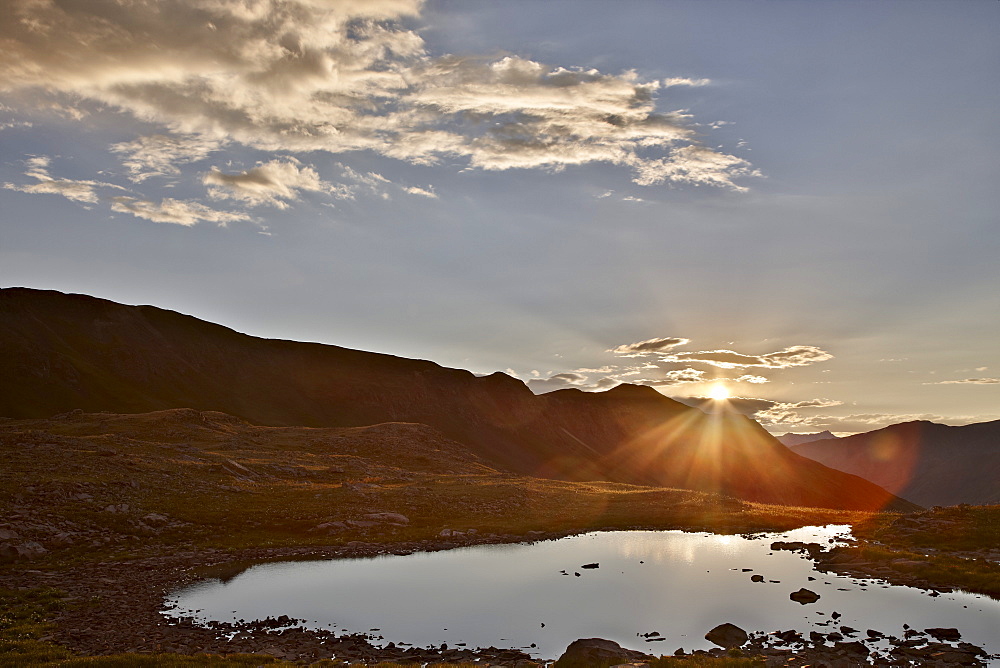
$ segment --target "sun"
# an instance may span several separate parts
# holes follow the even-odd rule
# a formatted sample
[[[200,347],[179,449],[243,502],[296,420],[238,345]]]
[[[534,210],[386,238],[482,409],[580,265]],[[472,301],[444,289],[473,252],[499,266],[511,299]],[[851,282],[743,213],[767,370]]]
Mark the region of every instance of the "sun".
[[[729,399],[731,395],[729,390],[724,384],[718,383],[713,385],[708,395],[715,401],[721,401]]]

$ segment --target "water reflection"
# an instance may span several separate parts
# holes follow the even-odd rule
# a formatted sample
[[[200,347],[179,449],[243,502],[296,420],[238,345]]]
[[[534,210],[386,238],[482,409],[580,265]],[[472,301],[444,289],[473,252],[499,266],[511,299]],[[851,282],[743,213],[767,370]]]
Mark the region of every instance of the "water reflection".
[[[709,647],[703,633],[726,621],[750,630],[788,629],[832,631],[831,612],[842,613],[838,623],[902,636],[904,622],[915,628],[958,627],[966,640],[1000,653],[1000,602],[968,594],[949,594],[933,598],[918,590],[813,572],[810,562],[795,554],[768,549],[774,539],[824,542],[846,534],[847,527],[830,526],[748,538],[698,533],[640,531],[595,533],[528,545],[482,546],[441,552],[364,559],[279,563],[256,566],[226,582],[211,580],[186,588],[171,598],[178,605],[173,614],[220,621],[250,620],[285,615],[305,620],[308,627],[360,633],[376,628],[388,643],[520,647],[541,658],[555,658],[573,639],[600,636],[649,653],[671,653],[680,646],[688,650]],[[788,594],[804,586],[822,595],[817,603],[803,606],[790,600]],[[638,635],[657,631],[666,639],[652,643]],[[597,562],[600,568],[583,570],[582,565]],[[751,582],[751,575],[762,575],[764,583]]]

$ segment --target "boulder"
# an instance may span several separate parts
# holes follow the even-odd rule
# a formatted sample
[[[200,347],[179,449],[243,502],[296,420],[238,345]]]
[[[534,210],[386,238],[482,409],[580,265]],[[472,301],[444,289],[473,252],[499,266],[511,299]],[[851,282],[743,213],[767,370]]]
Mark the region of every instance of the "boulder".
[[[957,628],[928,628],[923,631],[929,635],[940,641],[950,641],[955,642],[961,639],[961,634]]]
[[[764,582],[764,578],[763,576],[758,574],[755,574],[751,576],[751,581],[754,582],[762,583]]]
[[[726,649],[736,648],[741,646],[746,643],[748,639],[748,635],[746,631],[735,625],[730,623],[724,623],[712,629],[705,635],[705,639]]]
[[[598,638],[578,639],[570,644],[554,665],[555,668],[587,668],[597,665],[636,662],[644,662],[652,657],[641,652],[624,648],[614,641]]]
[[[820,599],[820,595],[810,590],[803,588],[790,594],[790,599],[803,605],[813,603]]]

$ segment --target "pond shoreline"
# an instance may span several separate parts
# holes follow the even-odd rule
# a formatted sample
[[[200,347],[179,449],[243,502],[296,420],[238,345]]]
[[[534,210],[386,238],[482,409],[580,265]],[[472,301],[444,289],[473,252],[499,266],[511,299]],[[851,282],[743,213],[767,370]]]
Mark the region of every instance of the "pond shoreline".
[[[328,631],[304,629],[277,630],[272,625],[250,622],[221,629],[204,628],[189,621],[176,622],[163,614],[165,597],[180,587],[208,577],[228,577],[252,565],[276,561],[359,558],[434,552],[478,545],[532,543],[588,533],[594,529],[524,534],[483,535],[469,534],[441,539],[389,542],[352,541],[344,546],[251,548],[239,550],[201,549],[123,561],[104,561],[51,570],[11,569],[0,573],[0,586],[54,588],[66,592],[68,605],[56,615],[57,630],[46,638],[82,655],[173,652],[183,654],[260,653],[291,662],[309,663],[334,657],[351,661],[378,662],[485,661],[493,665],[532,661],[531,657],[520,650],[499,648],[377,647],[364,634],[338,635]],[[929,584],[902,572],[888,579],[883,567],[866,569],[867,564],[848,558],[837,564],[824,563],[823,554],[816,561],[818,568],[938,591],[952,590],[941,583]],[[786,648],[769,653],[773,661],[807,653],[806,646],[796,652]],[[712,532],[708,527],[673,527],[688,533]],[[858,546],[837,548],[836,554],[850,555],[858,550]],[[672,530],[661,527],[633,527],[637,530]],[[746,537],[763,537],[756,531]],[[815,648],[819,652],[829,652],[829,648]]]

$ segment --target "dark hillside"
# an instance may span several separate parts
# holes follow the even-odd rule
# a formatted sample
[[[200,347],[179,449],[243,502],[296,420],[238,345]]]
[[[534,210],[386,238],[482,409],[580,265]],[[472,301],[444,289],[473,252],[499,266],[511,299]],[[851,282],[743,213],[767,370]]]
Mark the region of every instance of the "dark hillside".
[[[794,451],[834,468],[860,476],[917,503],[925,506],[966,504],[983,505],[1000,503],[1000,420],[962,426],[950,426],[924,421],[914,421],[894,425],[878,430],[839,439],[815,441],[795,447]]]
[[[757,501],[836,508],[876,508],[901,502],[869,482],[832,470],[789,451],[752,421],[736,415],[708,415],[672,400],[647,387],[623,385],[602,394],[565,390],[536,397],[522,382],[498,372],[484,378],[433,363],[318,344],[256,338],[188,316],[149,306],[127,306],[91,297],[19,288],[0,289],[0,417],[43,418],[78,408],[88,412],[138,413],[183,407],[232,414],[255,424],[279,426],[354,427],[390,422],[424,423],[463,445],[491,464],[517,473],[576,480],[605,480],[664,485],[727,493]]]

